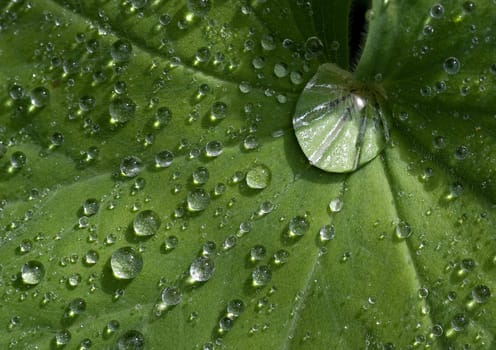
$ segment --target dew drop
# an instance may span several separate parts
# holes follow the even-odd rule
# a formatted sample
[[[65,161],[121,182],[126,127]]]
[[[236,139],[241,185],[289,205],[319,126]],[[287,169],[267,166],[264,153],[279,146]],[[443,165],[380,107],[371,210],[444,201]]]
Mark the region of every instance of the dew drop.
[[[205,190],[201,188],[198,188],[188,192],[187,197],[187,206],[188,210],[196,212],[197,211],[201,211],[206,209],[210,203],[210,196]]]
[[[275,265],[284,265],[289,257],[289,252],[283,249],[276,251],[273,256],[273,261]]]
[[[172,163],[174,156],[172,152],[165,150],[160,152],[155,155],[155,167],[158,168],[164,168],[169,167]]]
[[[286,64],[284,63],[276,63],[274,66],[274,71],[273,69],[274,75],[278,78],[282,78],[287,76],[289,72],[288,73],[288,68]]]
[[[240,316],[243,312],[245,308],[244,302],[242,300],[238,299],[232,299],[234,300],[230,300],[227,304],[227,317],[234,319]]]
[[[141,253],[137,252],[134,248],[130,247],[122,247],[113,252],[111,258],[110,262],[111,268],[115,277],[119,279],[132,279],[136,277],[141,271],[143,266],[143,259]]]
[[[22,168],[26,165],[27,161],[27,157],[24,153],[20,151],[15,151],[11,156],[9,160],[11,168],[14,170],[18,170]]]
[[[217,101],[212,104],[210,115],[210,120],[213,121],[219,121],[226,118],[227,114],[227,106],[224,102],[218,101]]]
[[[332,213],[336,213],[341,211],[343,207],[344,203],[343,202],[340,198],[335,198],[331,200],[329,204],[329,209]]]
[[[146,210],[139,212],[134,219],[133,223],[133,227],[134,233],[138,236],[151,236],[156,234],[161,224],[161,220],[158,214],[151,210]]]
[[[250,250],[250,260],[253,262],[259,261],[263,259],[265,257],[266,253],[266,248],[262,245],[254,245]]]
[[[400,221],[396,226],[395,234],[398,239],[405,239],[411,236],[412,232],[411,228],[408,223],[404,222],[405,221]]]
[[[290,221],[288,226],[289,232],[289,236],[293,237],[297,236],[301,236],[305,234],[308,230],[310,225],[308,221],[305,217],[301,216],[294,216]]]
[[[455,57],[448,57],[443,64],[443,68],[446,73],[452,75],[456,74],[459,72],[461,65],[459,60]]]
[[[119,337],[118,342],[117,340],[116,346],[117,350],[140,350],[145,349],[145,338],[143,334],[138,331],[134,330],[129,330]]]
[[[335,235],[335,229],[333,225],[323,225],[319,231],[319,237],[321,241],[325,242],[333,239]]]
[[[263,165],[256,165],[247,172],[245,179],[246,183],[250,188],[255,189],[263,189],[267,187],[270,183],[271,179],[271,174],[270,169]]]
[[[208,169],[204,167],[198,167],[198,168],[194,170],[192,174],[192,178],[193,184],[197,185],[201,185],[205,184],[208,180],[210,175]]]
[[[223,146],[222,142],[214,140],[208,142],[205,147],[205,152],[206,156],[212,158],[220,156],[223,152]]]
[[[134,117],[136,109],[136,105],[132,99],[125,97],[117,97],[111,101],[109,106],[110,122],[112,124],[123,124],[127,122]]]
[[[438,19],[443,17],[444,13],[444,7],[440,4],[434,4],[430,9],[429,13],[432,18]]]
[[[71,301],[68,305],[65,312],[64,316],[67,318],[73,318],[82,313],[86,310],[86,302],[84,299],[80,298],[76,298]]]
[[[172,286],[173,287],[168,287],[164,289],[163,290],[161,296],[163,303],[167,305],[168,306],[172,306],[176,305],[180,303],[182,299],[182,293],[180,289],[176,287]]]
[[[463,331],[468,324],[469,320],[468,319],[465,315],[461,313],[454,316],[451,322],[451,326],[452,326],[454,330],[458,332]]]
[[[97,199],[91,198],[89,198],[84,201],[82,206],[84,215],[89,216],[95,215],[98,212],[100,205]]]
[[[490,288],[484,285],[477,285],[472,291],[472,298],[478,303],[484,303],[488,301],[491,295],[491,292]]]
[[[161,129],[169,124],[172,118],[172,114],[171,110],[167,107],[162,107],[158,108],[154,116],[153,121],[153,127],[157,129]]]
[[[50,97],[50,95],[49,90],[44,87],[37,87],[32,90],[30,95],[31,103],[34,107],[36,107],[40,108],[45,106],[49,103]]]
[[[207,281],[213,276],[215,269],[215,265],[213,259],[207,256],[200,256],[192,262],[190,266],[189,271],[191,277],[193,281],[198,282],[202,282]]]
[[[203,17],[207,15],[210,10],[212,5],[212,1],[210,0],[187,0],[186,5],[188,9],[194,16]]]
[[[25,92],[23,87],[17,84],[13,84],[9,89],[9,95],[11,99],[16,100],[20,100],[25,97]]]
[[[24,264],[21,269],[21,277],[24,284],[32,285],[36,285],[41,282],[43,278],[45,273],[45,269],[42,263],[38,261],[32,260]]]
[[[94,265],[98,262],[99,258],[99,255],[97,251],[93,250],[90,250],[85,254],[83,262],[88,266],[92,266]]]
[[[79,106],[80,110],[84,112],[88,112],[94,109],[96,104],[96,101],[94,97],[92,96],[85,95],[79,99]]]
[[[272,277],[272,273],[268,265],[262,265],[257,267],[252,271],[251,278],[252,276],[252,282],[255,287],[259,287],[264,286],[269,283]]]
[[[132,156],[128,156],[123,159],[120,164],[120,172],[122,176],[130,178],[137,176],[141,171],[143,167],[143,165],[142,161],[138,157]]]
[[[69,330],[65,329],[60,331],[59,331],[56,333],[54,338],[55,344],[57,347],[61,347],[67,345],[71,340],[72,336]]]
[[[112,58],[116,63],[120,63],[127,62],[131,59],[132,51],[132,47],[131,43],[127,40],[123,39],[119,39],[113,43],[111,47],[110,52]]]

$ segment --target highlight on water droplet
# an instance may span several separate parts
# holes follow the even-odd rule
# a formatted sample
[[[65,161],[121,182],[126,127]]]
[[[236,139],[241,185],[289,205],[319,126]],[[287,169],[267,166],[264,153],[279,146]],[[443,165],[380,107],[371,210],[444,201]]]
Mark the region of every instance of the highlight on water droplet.
[[[352,74],[339,68],[333,64],[322,64],[316,74],[306,85],[297,102],[293,119],[293,125],[297,140],[303,152],[311,164],[325,171],[341,173],[353,171],[373,159],[381,152],[389,138],[388,122],[379,103],[385,98],[384,93],[378,85],[367,85],[354,80]]]

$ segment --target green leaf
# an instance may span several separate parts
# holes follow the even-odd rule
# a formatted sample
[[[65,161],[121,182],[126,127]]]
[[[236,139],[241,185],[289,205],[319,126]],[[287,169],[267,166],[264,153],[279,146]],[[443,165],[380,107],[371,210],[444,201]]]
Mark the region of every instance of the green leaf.
[[[478,2],[472,11],[468,1],[444,1],[442,18],[430,18],[431,2],[374,1],[367,40],[354,78],[386,94],[381,107],[391,122],[391,141],[378,157],[351,174],[329,174],[311,166],[299,147],[291,124],[298,95],[321,63],[331,61],[347,68],[348,1],[169,1],[42,1],[34,2],[13,1],[1,6],[0,20],[0,121],[0,256],[0,326],[0,348],[19,349],[51,348],[136,349],[146,349],[273,348],[318,349],[493,348],[496,331],[494,319],[495,224],[494,201],[494,72],[492,50],[496,4]],[[461,62],[457,74],[447,73],[442,66],[452,56]],[[133,254],[126,262],[118,259],[122,248]]]

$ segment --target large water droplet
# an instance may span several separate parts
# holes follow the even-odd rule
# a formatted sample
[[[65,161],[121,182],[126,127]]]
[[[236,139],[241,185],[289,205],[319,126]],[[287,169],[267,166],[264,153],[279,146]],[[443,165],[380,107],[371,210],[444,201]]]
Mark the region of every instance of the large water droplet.
[[[191,263],[189,271],[191,277],[193,281],[200,282],[208,281],[213,275],[215,270],[215,265],[213,259],[207,256],[200,256]]]
[[[133,222],[133,227],[134,231],[137,236],[151,236],[156,234],[161,224],[161,220],[158,214],[151,210],[144,210],[137,214]]]
[[[143,261],[141,253],[137,252],[134,248],[130,247],[122,247],[113,252],[110,262],[111,268],[115,277],[119,279],[132,279],[136,277],[141,271],[143,266]]]
[[[354,82],[352,74],[332,64],[322,64],[315,75],[307,84],[301,94],[296,105],[293,120],[294,131],[299,144],[303,152],[311,164],[323,170],[330,172],[348,172],[353,171],[376,157],[386,145],[385,141],[389,139],[388,122],[380,107],[379,103],[383,98],[381,92],[359,82]]]
[[[24,264],[21,269],[21,276],[23,283],[30,285],[35,285],[41,282],[44,276],[45,270],[43,265],[40,261],[31,260]]]

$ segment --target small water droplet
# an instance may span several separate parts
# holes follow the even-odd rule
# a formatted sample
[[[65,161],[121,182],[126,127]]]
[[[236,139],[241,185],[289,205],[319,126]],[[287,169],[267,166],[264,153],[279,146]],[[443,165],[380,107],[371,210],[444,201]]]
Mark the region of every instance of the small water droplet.
[[[120,336],[116,344],[117,350],[140,350],[145,349],[145,338],[143,334],[136,330],[127,330],[124,334]]]
[[[223,146],[222,142],[215,140],[208,142],[205,147],[205,153],[207,157],[211,157],[211,158],[220,156],[222,154],[223,150]]]
[[[71,340],[72,336],[69,330],[65,329],[60,331],[59,331],[56,333],[54,338],[55,344],[57,347],[61,347],[67,345]]]
[[[113,43],[111,47],[110,52],[112,58],[116,63],[120,63],[127,62],[131,59],[132,53],[132,44],[127,40],[123,39],[119,39]]]
[[[305,234],[308,230],[310,225],[308,221],[305,217],[301,216],[294,216],[290,221],[288,226],[289,230],[289,236],[301,236]]]
[[[339,198],[335,198],[331,200],[329,204],[329,208],[332,213],[336,213],[341,211],[344,205],[343,201]]]
[[[133,222],[133,227],[134,233],[138,236],[151,236],[156,234],[161,224],[161,220],[158,214],[151,210],[144,210],[137,214]]]
[[[439,19],[443,17],[445,10],[444,12],[444,7],[440,4],[434,4],[430,9],[429,13],[432,18]]]
[[[163,290],[161,296],[163,303],[167,305],[168,306],[172,306],[176,305],[180,303],[182,299],[182,293],[180,289],[174,286],[170,287],[168,287],[164,289]]]
[[[484,285],[477,285],[472,291],[472,297],[476,303],[484,303],[488,301],[491,295],[491,291],[490,288]]]
[[[188,192],[187,197],[187,206],[188,210],[193,211],[201,211],[206,209],[210,203],[210,196],[206,191],[201,188],[198,188]]]
[[[94,265],[98,262],[99,258],[99,255],[97,251],[93,250],[90,250],[85,254],[83,262],[88,266],[92,266]]]
[[[135,114],[136,110],[136,105],[132,99],[125,97],[117,97],[111,101],[109,106],[110,122],[112,124],[123,124],[127,122],[133,118]]]
[[[405,221],[400,221],[396,226],[396,228],[395,233],[397,238],[401,239],[405,239],[411,236],[412,232],[411,228],[408,223],[404,222]]]
[[[17,170],[21,169],[25,166],[27,162],[27,158],[25,154],[21,151],[17,151],[13,153],[12,154],[9,160],[11,169],[13,170]]]
[[[98,212],[100,205],[97,199],[91,198],[89,198],[84,201],[82,206],[84,215],[89,216],[95,215]]]
[[[266,248],[262,245],[254,245],[250,250],[250,260],[253,261],[253,262],[262,260],[265,257],[266,253]]]
[[[210,10],[212,6],[212,1],[210,0],[187,0],[186,5],[188,9],[194,16],[203,17],[207,15]]]
[[[141,271],[143,266],[143,259],[141,253],[137,252],[134,248],[130,247],[122,247],[113,252],[111,258],[110,262],[111,268],[115,277],[119,279],[132,279],[136,277]]]
[[[335,235],[335,229],[333,225],[323,225],[319,231],[319,234],[320,240],[324,242],[333,239]]]
[[[208,169],[204,167],[199,167],[194,170],[192,174],[192,178],[193,184],[197,185],[201,185],[205,184],[208,180],[210,175]]]
[[[233,299],[228,302],[227,307],[227,317],[234,319],[240,316],[243,312],[245,308],[244,303],[242,300],[238,299]]]
[[[252,271],[251,278],[252,276],[252,282],[255,287],[259,287],[264,286],[269,283],[272,277],[272,273],[268,265],[262,265],[257,267]]]
[[[32,260],[24,264],[21,269],[21,276],[23,283],[30,285],[36,285],[41,282],[43,278],[45,273],[45,269],[42,263],[38,261]]]
[[[191,263],[189,271],[191,277],[193,281],[200,282],[208,281],[213,275],[215,270],[215,265],[213,259],[207,256],[200,256]]]
[[[212,104],[210,115],[210,120],[213,121],[219,121],[226,118],[227,114],[227,106],[224,102],[218,101],[217,101]]]
[[[45,106],[49,103],[50,97],[50,95],[49,90],[44,87],[35,87],[31,92],[30,96],[32,106],[40,108]]]
[[[458,332],[463,331],[468,324],[469,320],[468,319],[465,315],[461,313],[454,316],[451,322],[451,326],[452,326],[454,330]]]
[[[256,165],[247,172],[245,179],[247,186],[253,189],[263,189],[267,187],[270,183],[271,179],[271,174],[270,169],[263,165]]]
[[[143,165],[142,161],[138,157],[132,156],[128,156],[123,159],[120,164],[120,172],[122,176],[131,178],[137,176],[141,171],[143,167]]]
[[[448,74],[453,75],[458,73],[460,69],[461,65],[459,60],[455,57],[448,57],[443,64],[444,71]]]

